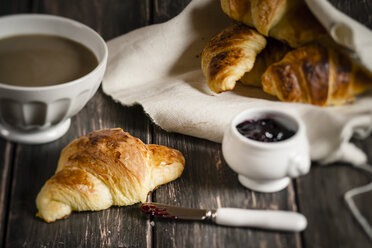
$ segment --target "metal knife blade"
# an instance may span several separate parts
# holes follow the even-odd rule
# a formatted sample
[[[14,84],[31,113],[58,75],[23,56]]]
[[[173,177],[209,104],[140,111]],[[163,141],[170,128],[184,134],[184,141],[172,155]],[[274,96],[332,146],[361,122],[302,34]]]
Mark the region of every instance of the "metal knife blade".
[[[293,231],[301,231],[305,229],[307,225],[307,219],[301,214],[296,212],[273,210],[257,210],[249,209],[227,208],[219,208],[215,210],[211,210],[180,207],[151,202],[142,203],[140,207],[142,211],[153,216],[175,219],[194,220],[210,220],[220,225],[246,227],[253,227],[272,230]]]
[[[213,213],[216,211],[210,210],[192,208],[188,208],[173,206],[159,203],[149,202],[145,202],[147,203],[142,203],[140,207],[142,211],[148,214],[161,217],[174,219],[195,220],[205,220],[212,217]]]

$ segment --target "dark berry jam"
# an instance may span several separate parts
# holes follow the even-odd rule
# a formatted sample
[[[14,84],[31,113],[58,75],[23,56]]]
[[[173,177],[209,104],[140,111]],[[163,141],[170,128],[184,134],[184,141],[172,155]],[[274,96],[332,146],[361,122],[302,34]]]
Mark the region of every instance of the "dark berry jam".
[[[176,216],[169,214],[166,208],[160,208],[153,205],[142,204],[141,206],[141,210],[145,213],[149,214],[153,216],[157,216],[169,218],[173,219],[177,219],[177,216]]]
[[[280,141],[285,140],[293,136],[295,133],[294,131],[290,130],[277,121],[273,119],[269,118],[263,118],[256,120],[246,120],[236,126],[237,130],[245,137],[254,140],[264,142],[276,142]]]

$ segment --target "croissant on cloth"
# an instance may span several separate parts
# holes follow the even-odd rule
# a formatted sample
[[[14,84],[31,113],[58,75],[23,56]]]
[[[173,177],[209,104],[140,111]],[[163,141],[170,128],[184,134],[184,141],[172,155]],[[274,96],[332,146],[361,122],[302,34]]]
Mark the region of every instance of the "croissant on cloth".
[[[217,93],[225,91],[231,90],[235,87],[236,81],[240,79],[244,74],[253,68],[257,54],[266,46],[266,39],[259,33],[243,24],[236,23],[222,31],[213,37],[211,39],[202,52],[201,61],[201,65],[203,73],[207,80],[207,84],[211,90]]]
[[[292,47],[297,47],[318,39],[326,34],[326,32],[319,22],[310,11],[303,0],[221,0],[221,7],[224,13],[234,20],[241,22],[249,26],[256,28],[258,32],[266,36],[269,36],[286,43]]]
[[[288,51],[292,50],[290,47],[281,42],[271,38],[268,38],[266,47],[257,55],[253,68],[248,72],[245,73],[239,80],[242,84],[247,85],[258,87],[262,86],[261,82],[261,78],[266,69],[272,64],[281,60]]]
[[[149,192],[161,185],[176,179],[181,175],[184,168],[185,162],[183,155],[178,151],[167,147],[153,144],[146,145],[138,139],[125,132],[121,128],[96,131],[74,140],[62,150],[56,172],[43,186],[36,199],[36,204],[38,211],[37,215],[47,222],[51,222],[66,217],[73,211],[98,210],[106,209],[113,205],[123,206],[145,201]]]
[[[301,47],[287,53],[282,60],[269,66],[262,76],[262,86],[264,91],[268,93],[276,96],[282,101],[308,103],[320,106],[324,106],[341,105],[354,100],[354,96],[363,92],[372,87],[372,77],[371,73],[365,70],[342,53],[337,51],[331,47],[318,44],[313,44]]]

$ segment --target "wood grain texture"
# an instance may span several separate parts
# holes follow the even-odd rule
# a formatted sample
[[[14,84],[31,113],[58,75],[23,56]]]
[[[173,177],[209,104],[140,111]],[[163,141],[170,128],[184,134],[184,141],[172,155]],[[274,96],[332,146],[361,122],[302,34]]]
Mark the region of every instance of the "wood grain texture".
[[[152,198],[158,202],[188,207],[207,208],[227,207],[296,210],[294,191],[292,185],[286,190],[273,194],[257,194],[241,186],[237,180],[237,175],[227,165],[222,157],[220,144],[215,143],[178,134],[167,133],[154,125],[153,139],[155,143],[172,147],[180,150],[186,157],[186,168],[181,178],[156,190]],[[185,222],[154,219],[154,243],[156,247],[245,247],[301,247],[300,234],[269,232],[245,228],[233,228],[198,222]],[[172,6],[172,1],[155,1],[154,16],[155,23],[165,21],[180,12],[179,8],[188,4],[189,0],[179,1]]]
[[[122,1],[116,0],[81,0],[77,1],[73,0],[60,0],[56,1],[40,0],[34,0],[33,5],[33,11],[39,13],[45,13],[59,15],[73,19],[83,23],[91,27],[99,33],[106,41],[137,28],[150,24],[149,4],[147,0],[142,0],[130,1],[126,0]]]
[[[357,206],[363,215],[366,217],[370,224],[372,223],[372,213],[371,209],[372,203],[372,191],[371,191],[364,194],[356,196],[354,200],[355,200]],[[355,143],[366,152],[370,166],[372,166],[372,134],[370,137],[364,140],[355,140]],[[363,170],[357,170],[361,178],[362,176],[362,180],[357,183],[361,184],[358,187],[363,185],[366,176],[368,176],[369,180],[369,182],[372,182],[372,174],[368,173]],[[359,225],[359,227],[360,228],[356,230],[361,230]],[[372,245],[372,240],[371,242],[371,247]]]
[[[365,233],[358,222],[354,218],[348,208],[344,199],[344,194],[350,189],[364,185],[372,181],[372,174],[353,168],[349,165],[339,163],[335,163],[325,167],[313,164],[310,173],[304,177],[297,180],[298,190],[298,199],[300,210],[308,218],[309,226],[303,234],[303,242],[306,247],[338,247],[357,248],[372,247],[372,242]],[[372,1],[356,0],[358,1],[344,0],[329,0],[336,8],[370,28],[372,28]],[[372,191],[355,197],[355,201],[362,214],[372,223],[372,212],[369,207],[372,206]],[[372,135],[366,139],[361,141],[354,141],[366,152],[370,164],[372,164]]]
[[[6,232],[8,217],[8,210],[10,199],[10,184],[12,180],[12,175],[13,155],[14,145],[0,138],[0,248],[2,248],[5,244],[5,236]],[[18,13],[29,12],[31,8],[31,0],[13,0],[15,1],[0,0],[0,16],[14,14]]]
[[[146,142],[150,142],[148,134],[141,130],[148,130],[149,121],[140,107],[124,108],[115,103],[108,97],[98,92],[82,111],[73,119],[71,128],[65,136],[59,140],[49,144],[34,146],[18,145],[16,151],[15,170],[12,184],[11,199],[6,241],[6,247],[146,247],[151,240],[147,236],[146,228],[150,225],[148,221],[142,218],[137,206],[120,207],[114,207],[107,210],[96,212],[90,212],[74,213],[67,219],[48,224],[35,217],[36,212],[35,199],[37,194],[46,180],[54,174],[61,149],[73,139],[96,129],[112,127],[121,127]]]
[[[10,142],[6,142],[4,139],[0,139],[0,247],[3,247],[4,235],[6,231],[8,205],[9,201],[9,187],[11,180],[12,173],[13,151],[14,146]]]
[[[71,128],[63,138],[49,144],[35,146],[10,144],[0,138],[0,246],[9,247],[354,247],[371,247],[372,243],[352,216],[343,199],[343,194],[351,188],[363,185],[371,181],[372,176],[347,165],[338,163],[325,167],[314,164],[310,173],[304,177],[299,178],[286,189],[277,193],[267,194],[255,193],[238,184],[237,176],[227,165],[222,156],[220,144],[183,135],[165,132],[151,123],[140,106],[126,107],[116,103],[99,89],[95,95],[78,115],[73,118]],[[302,212],[308,219],[309,225],[305,232],[299,234],[280,232],[271,232],[248,228],[236,228],[219,226],[207,223],[165,220],[150,217],[141,213],[136,205],[125,207],[114,207],[103,211],[74,213],[67,219],[48,224],[36,218],[35,198],[43,184],[54,172],[61,149],[73,139],[94,130],[119,126],[145,142],[166,145],[180,150],[186,156],[186,166],[182,178],[158,188],[149,198],[155,201],[182,206],[204,208],[229,207],[292,210]],[[12,1],[0,0],[0,15],[24,12],[46,13],[64,16],[80,21],[95,29],[107,40],[142,26],[166,21],[179,13],[191,0],[78,0],[58,0],[54,1],[42,0],[20,0]],[[352,1],[330,0],[336,7],[372,28],[372,1]],[[356,204],[372,223],[372,192],[355,198]],[[365,140],[356,143],[368,153],[370,163],[372,163],[372,136]]]
[[[94,130],[105,128],[120,127],[141,139],[146,143],[150,143],[149,120],[143,112],[142,108],[138,106],[126,108],[114,102],[99,89],[96,94],[79,114],[73,118],[71,126],[67,134],[59,140],[49,144],[37,146],[17,145],[14,164],[14,175],[12,183],[10,210],[5,243],[5,247],[151,247],[150,224],[148,220],[141,218],[137,206],[114,207],[104,211],[94,212],[73,213],[69,218],[49,224],[36,217],[35,197],[44,183],[55,171],[60,150],[73,139]],[[62,1],[34,1],[32,12],[60,15],[75,19],[86,24],[99,32],[106,40],[141,26],[148,24],[148,17],[146,1]]]
[[[152,19],[153,23],[161,23],[166,21],[170,19],[181,12],[191,1],[192,0],[153,0],[153,10]]]
[[[304,241],[305,247],[348,247],[352,248],[357,247],[371,247],[372,243],[359,224],[353,217],[344,200],[344,194],[350,189],[364,185],[371,181],[372,176],[346,165],[338,164],[333,164],[325,167],[314,165],[311,170],[310,174],[298,180],[299,201],[301,211],[308,219],[309,224],[307,229],[304,233]],[[363,201],[357,202],[357,205],[368,218],[372,220],[370,210],[372,203],[371,193],[358,196]]]
[[[368,0],[329,0],[330,4],[331,3],[338,9],[352,18],[372,29],[372,1]]]
[[[287,189],[277,193],[268,194],[256,193],[243,187],[237,180],[237,174],[230,169],[223,159],[220,144],[194,138],[182,135],[167,133],[156,128],[154,142],[178,149],[186,155],[186,165],[185,170],[181,178],[156,190],[153,197],[155,201],[168,204],[189,207],[213,209],[220,207],[225,207],[291,210],[296,212],[295,196],[292,184]],[[282,247],[301,247],[300,235],[295,233],[271,232],[248,228],[237,228],[220,226],[201,222],[172,221],[155,218],[154,239],[155,247]]]
[[[13,1],[5,0],[0,0],[0,16],[5,15],[21,13],[26,13],[30,12],[32,4],[32,0],[11,0]]]

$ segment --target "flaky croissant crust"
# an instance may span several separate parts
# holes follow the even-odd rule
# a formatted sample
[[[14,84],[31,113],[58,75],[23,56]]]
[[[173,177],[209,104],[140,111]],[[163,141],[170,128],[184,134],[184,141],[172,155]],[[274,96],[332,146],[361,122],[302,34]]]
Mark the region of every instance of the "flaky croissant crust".
[[[269,36],[286,43],[292,47],[298,47],[323,37],[326,33],[324,29],[318,21],[312,14],[303,0],[221,0],[221,7],[225,14],[226,14],[231,18],[252,27],[256,28],[258,32],[266,36]]]
[[[183,155],[178,151],[164,146],[154,145],[146,145],[138,139],[118,128],[97,131],[76,139],[62,150],[56,172],[45,184],[38,195],[36,201],[38,216],[49,222],[68,216],[72,211],[99,210],[105,209],[113,205],[123,206],[145,201],[148,193],[160,185],[176,179],[182,174],[185,162]]]
[[[202,53],[202,70],[207,80],[207,84],[211,90],[217,93],[225,91],[231,90],[235,87],[236,81],[240,79],[244,74],[252,69],[257,55],[266,45],[266,39],[257,32],[243,24],[235,23],[210,39]]]
[[[269,66],[262,76],[262,82],[263,90],[268,93],[276,96],[282,101],[307,103],[320,106],[330,106],[341,105],[354,100],[354,96],[363,92],[372,87],[372,75],[350,59],[347,56],[331,47],[318,44],[311,44],[296,49],[287,53],[282,60]]]
[[[372,73],[365,70],[342,52],[326,33],[324,29],[311,13],[303,0],[221,0],[222,10],[231,18],[247,25],[235,23],[212,38],[203,51],[202,56],[202,69],[211,90],[217,93],[233,89],[237,80],[244,84],[261,87],[265,92],[278,97],[280,101],[306,103],[321,106],[330,106],[341,105],[353,101],[355,95],[362,93],[372,87]],[[259,33],[276,39],[268,38],[266,48],[263,42],[259,42]],[[251,30],[248,26],[255,28],[258,32]]]

